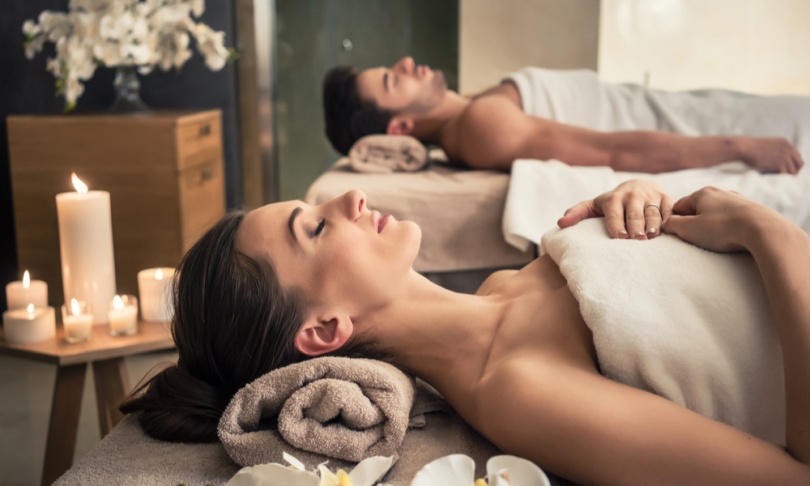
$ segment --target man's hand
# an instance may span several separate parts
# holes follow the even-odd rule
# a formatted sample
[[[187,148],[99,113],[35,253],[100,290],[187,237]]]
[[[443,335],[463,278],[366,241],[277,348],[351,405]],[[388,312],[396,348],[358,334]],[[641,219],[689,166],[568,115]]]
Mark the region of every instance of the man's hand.
[[[569,227],[587,218],[604,216],[609,235],[613,238],[628,239],[651,239],[657,237],[660,233],[661,224],[672,214],[673,200],[657,183],[649,180],[634,179],[624,182],[614,189],[591,200],[584,201],[568,209],[558,223],[559,228]]]
[[[763,138],[741,137],[740,146],[742,153],[742,160],[751,167],[761,172],[773,172],[795,174],[803,167],[804,162],[800,154],[785,138]]]

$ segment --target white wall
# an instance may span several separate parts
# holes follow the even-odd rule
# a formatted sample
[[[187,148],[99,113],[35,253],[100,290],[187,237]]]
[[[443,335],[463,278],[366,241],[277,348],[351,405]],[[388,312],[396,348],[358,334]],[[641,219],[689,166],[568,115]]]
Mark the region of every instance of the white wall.
[[[643,83],[647,71],[651,87],[671,90],[711,87],[720,87],[764,94],[810,94],[810,0],[602,0],[599,54],[599,73],[602,80],[616,82],[629,81]]]
[[[474,93],[498,83],[504,75],[529,65],[566,69],[586,67],[596,70],[597,64],[599,29],[599,0],[460,0],[459,91],[465,94]]]

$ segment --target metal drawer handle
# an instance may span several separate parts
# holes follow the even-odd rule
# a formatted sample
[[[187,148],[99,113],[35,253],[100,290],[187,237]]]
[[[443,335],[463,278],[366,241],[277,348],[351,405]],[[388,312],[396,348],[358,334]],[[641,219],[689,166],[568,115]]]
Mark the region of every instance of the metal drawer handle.
[[[199,131],[199,135],[200,137],[207,136],[211,134],[211,128],[210,124],[205,124],[200,127]]]

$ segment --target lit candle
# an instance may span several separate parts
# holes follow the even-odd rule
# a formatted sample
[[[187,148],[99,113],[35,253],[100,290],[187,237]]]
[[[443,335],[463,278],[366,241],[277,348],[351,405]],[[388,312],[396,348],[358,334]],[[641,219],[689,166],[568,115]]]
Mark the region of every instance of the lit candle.
[[[65,340],[70,343],[75,343],[89,340],[92,334],[93,316],[89,304],[77,301],[75,298],[70,301],[70,308],[66,305],[62,305],[62,318]]]
[[[110,194],[105,191],[87,191],[87,186],[73,173],[72,177],[76,192],[59,193],[56,198],[59,227],[61,260],[65,302],[75,299],[89,303],[92,307],[94,325],[109,322],[106,310],[116,291],[110,206]]]
[[[42,341],[54,338],[55,334],[55,313],[53,307],[35,308],[33,304],[28,304],[27,308],[23,309],[14,309],[3,312],[3,319],[4,333],[6,342],[14,344],[24,344]]]
[[[172,282],[175,271],[173,268],[154,268],[140,271],[138,274],[138,283],[141,302],[141,312],[143,320],[147,321],[162,322],[167,322],[171,320],[173,316],[173,308],[171,294]]]
[[[6,294],[8,309],[13,309],[26,308],[28,304],[33,304],[35,308],[39,307],[42,308],[47,307],[48,303],[47,296],[47,285],[44,281],[38,280],[30,280],[30,274],[26,269],[22,280],[9,283],[6,287]]]
[[[111,334],[115,336],[126,336],[135,334],[137,331],[137,297],[130,295],[125,295],[121,296],[117,295],[113,299],[108,314]]]

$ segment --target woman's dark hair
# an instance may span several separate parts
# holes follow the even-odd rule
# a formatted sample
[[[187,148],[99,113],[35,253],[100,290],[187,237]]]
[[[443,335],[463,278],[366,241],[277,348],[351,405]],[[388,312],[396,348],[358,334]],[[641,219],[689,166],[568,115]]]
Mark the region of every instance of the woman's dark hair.
[[[323,85],[323,104],[327,136],[334,148],[343,155],[347,155],[353,144],[359,139],[366,135],[386,133],[388,124],[395,113],[381,109],[372,101],[361,100],[357,84],[357,72],[350,66],[339,66],[330,70],[325,77]]]
[[[305,316],[303,299],[282,289],[270,263],[259,263],[236,250],[235,243],[236,234],[245,212],[228,213],[189,250],[180,263],[173,285],[174,314],[172,332],[179,355],[178,363],[162,370],[135,390],[120,408],[123,413],[141,412],[138,419],[149,436],[168,441],[195,442],[216,440],[217,424],[228,403],[238,389],[271,370],[306,359],[294,346],[294,337]]]

